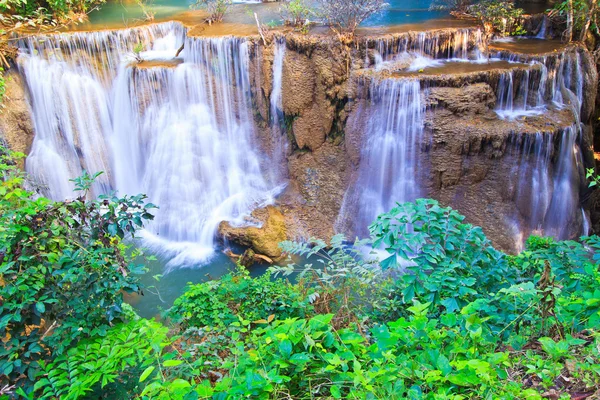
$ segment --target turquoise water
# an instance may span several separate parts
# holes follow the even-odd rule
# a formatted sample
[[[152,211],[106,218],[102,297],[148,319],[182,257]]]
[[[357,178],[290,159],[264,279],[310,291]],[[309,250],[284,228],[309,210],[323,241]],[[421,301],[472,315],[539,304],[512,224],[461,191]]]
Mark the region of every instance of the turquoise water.
[[[209,264],[176,269],[169,272],[164,272],[165,266],[169,260],[159,257],[151,261],[139,260],[140,263],[144,263],[149,270],[140,280],[145,288],[143,291],[144,295],[127,296],[127,301],[135,308],[139,315],[145,318],[160,317],[161,312],[171,307],[176,298],[182,295],[189,283],[195,284],[218,278],[236,269],[236,264],[228,257],[222,253],[222,249],[218,249],[216,255]],[[264,264],[256,264],[250,268],[250,276],[259,276],[266,272],[268,265]],[[244,250],[238,247],[232,247],[232,252],[240,254]]]
[[[387,0],[389,7],[383,12],[372,17],[363,24],[363,26],[387,26],[420,23],[435,19],[443,18],[449,16],[446,11],[429,11],[431,0]]]
[[[388,0],[389,7],[383,12],[371,18],[362,25],[365,26],[388,26],[419,23],[445,17],[449,14],[442,11],[429,11],[431,0]],[[109,1],[99,10],[91,13],[89,17],[90,25],[95,27],[121,25],[129,26],[142,21],[144,17],[141,9],[135,1],[128,0],[127,2],[119,1]],[[255,11],[263,22],[277,22],[281,19],[279,13],[280,3],[245,3],[243,4],[234,4],[225,19],[226,23],[248,24],[255,25],[253,14]],[[155,20],[163,20],[189,12],[194,0],[156,0],[149,4],[149,9],[155,11]]]
[[[386,10],[368,19],[362,26],[369,27],[394,26],[408,24],[416,24],[447,17],[449,14],[445,11],[433,11],[429,10],[432,0],[387,0],[389,5]],[[144,16],[140,7],[134,0],[120,1],[109,0],[101,9],[90,14],[88,27],[96,27],[129,26],[143,21]],[[249,3],[237,3],[233,5],[225,18],[225,23],[255,25],[253,13],[257,13],[261,21],[265,23],[280,23],[280,3]],[[155,14],[155,20],[166,20],[175,16],[185,19],[193,18],[189,12],[195,0],[148,0],[148,6]],[[518,6],[523,7],[527,13],[537,13],[545,11],[549,6],[545,3],[538,3],[534,4],[528,3],[521,4],[517,2]],[[201,17],[197,22],[201,22]]]

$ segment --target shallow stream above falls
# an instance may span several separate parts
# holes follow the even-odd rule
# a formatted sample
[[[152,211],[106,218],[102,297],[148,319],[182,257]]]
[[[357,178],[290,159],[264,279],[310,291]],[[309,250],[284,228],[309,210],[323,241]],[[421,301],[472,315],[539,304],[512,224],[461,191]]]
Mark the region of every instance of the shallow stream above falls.
[[[327,238],[336,231],[361,236],[374,217],[400,201],[410,201],[420,196],[433,197],[465,214],[469,222],[481,225],[497,246],[515,252],[530,233],[544,233],[567,239],[583,233],[587,217],[579,202],[585,159],[587,91],[592,79],[586,67],[587,54],[578,48],[556,50],[556,43],[537,40],[552,51],[514,51],[507,42],[494,44],[487,56],[481,32],[475,28],[437,29],[417,32],[400,25],[379,36],[367,27],[368,37],[360,36],[348,63],[334,44],[321,46],[324,37],[277,33],[266,46],[258,37],[192,37],[182,23],[168,22],[121,30],[65,33],[22,38],[18,66],[26,88],[35,134],[25,169],[46,189],[46,195],[57,200],[72,197],[71,179],[83,171],[105,171],[94,187],[94,194],[117,190],[122,194],[146,193],[160,207],[155,220],[142,235],[140,244],[158,257],[143,282],[151,287],[144,296],[130,299],[144,316],[154,316],[159,308],[168,308],[188,283],[218,277],[235,267],[223,253],[221,221],[228,221],[231,230],[262,229],[269,223],[255,212],[275,204],[282,213],[289,238],[301,240],[313,236]],[[137,64],[131,52],[138,42],[144,45]],[[257,264],[251,273],[261,274],[267,266]],[[157,283],[152,276],[164,275]]]
[[[429,10],[430,0],[388,0],[389,7],[383,12],[371,18],[364,23],[364,27],[380,27],[411,24],[417,24],[440,19],[447,19],[449,15],[446,11],[435,11]],[[121,1],[109,0],[100,10],[92,12],[89,17],[89,22],[82,25],[78,29],[112,28],[135,25],[145,19],[142,10],[135,1]],[[264,3],[257,1],[235,0],[224,20],[225,24],[250,25],[256,27],[253,13],[257,13],[261,21],[266,24],[280,24],[280,4],[276,2]],[[194,2],[190,0],[155,0],[150,8],[154,11],[156,20],[161,21],[174,18],[181,21],[199,23],[205,14],[201,12],[190,12],[190,8]]]

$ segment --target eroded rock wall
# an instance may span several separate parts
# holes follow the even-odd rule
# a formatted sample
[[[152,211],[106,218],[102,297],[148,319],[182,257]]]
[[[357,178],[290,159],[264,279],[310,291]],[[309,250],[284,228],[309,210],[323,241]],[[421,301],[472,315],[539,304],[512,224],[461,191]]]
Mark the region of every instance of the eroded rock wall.
[[[561,143],[561,134],[579,119],[583,124],[581,145],[584,166],[593,163],[591,123],[598,78],[589,53],[581,48],[566,50],[574,52],[583,72],[583,101],[580,116],[567,109],[556,109],[549,113],[511,121],[500,119],[495,111],[498,100],[495,95],[503,72],[494,70],[463,74],[421,77],[426,112],[424,120],[426,135],[421,147],[421,155],[425,161],[419,177],[423,195],[434,198],[457,209],[467,217],[468,222],[481,226],[497,246],[508,251],[519,250],[514,239],[521,233],[518,227],[524,225],[538,211],[533,209],[539,193],[518,189],[519,180],[533,179],[527,171],[536,169],[536,155],[526,153],[541,136],[550,147],[547,175],[553,175]],[[287,158],[290,182],[288,189],[279,201],[289,225],[291,237],[304,238],[311,236],[327,237],[334,232],[347,188],[355,179],[364,145],[366,124],[380,116],[369,113],[370,99],[360,81],[367,79],[362,72],[364,66],[373,66],[375,50],[389,53],[405,49],[410,38],[417,40],[419,34],[406,34],[380,42],[361,40],[351,49],[325,40],[292,35],[287,37],[287,51],[284,62],[283,103],[293,149]],[[576,165],[570,182],[577,190],[575,202],[580,203],[579,195],[586,190],[583,165]],[[539,80],[543,70],[534,66],[513,74],[517,87],[521,79]],[[571,237],[576,237],[582,232],[583,216],[578,208],[569,216]],[[268,99],[270,92],[270,65],[267,60],[261,85],[263,95]],[[447,37],[433,54],[453,54],[454,48],[446,47]],[[536,57],[551,66],[555,56]],[[528,64],[534,58],[522,55],[519,60]],[[536,228],[528,226],[525,234],[536,233]],[[471,50],[477,45],[471,38],[467,44]],[[263,54],[270,54],[266,47]]]
[[[31,119],[31,113],[28,102],[27,89],[20,75],[11,69],[5,76],[5,87],[6,91],[2,101],[2,106],[0,109],[0,137],[4,139],[11,150],[25,154],[28,154],[33,141],[34,135],[33,123]]]

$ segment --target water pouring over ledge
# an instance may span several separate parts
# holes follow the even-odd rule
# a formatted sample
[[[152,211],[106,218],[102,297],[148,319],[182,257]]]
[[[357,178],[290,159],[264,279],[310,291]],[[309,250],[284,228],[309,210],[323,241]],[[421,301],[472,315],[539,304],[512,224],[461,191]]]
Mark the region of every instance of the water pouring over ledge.
[[[169,154],[156,151],[168,145],[179,148],[175,153],[181,153],[190,158],[181,157],[181,161],[195,166],[183,169],[183,176],[193,175],[196,162],[191,160],[200,156],[193,152],[195,143],[182,135],[182,142],[170,141],[163,145],[160,140],[180,132],[178,127],[175,133],[170,132],[169,114],[175,115],[172,121],[192,124],[190,130],[197,132],[199,123],[209,127],[216,126],[226,133],[235,130],[235,126],[248,126],[247,144],[256,157],[255,128],[253,118],[248,117],[250,105],[248,92],[255,94],[260,53],[253,53],[259,49],[252,40],[228,38],[202,39],[185,38],[185,30],[181,27],[182,35],[172,32],[154,37],[158,29],[139,28],[118,33],[134,43],[143,41],[150,50],[143,55],[151,60],[132,68],[111,59],[121,42],[113,39],[113,43],[102,38],[111,33],[74,34],[83,45],[73,46],[70,39],[49,47],[47,57],[52,59],[56,47],[62,52],[75,48],[65,60],[67,68],[86,72],[94,82],[99,82],[109,110],[108,124],[112,128],[100,144],[109,147],[109,151],[97,158],[111,168],[98,192],[114,188],[136,188],[140,191],[167,197],[162,201],[179,207],[178,198],[170,197],[171,188],[164,189],[154,181],[161,179],[160,168],[164,166],[174,171],[178,165]],[[463,59],[466,64],[477,61],[475,49],[480,40],[476,30],[448,30],[420,33],[412,32],[395,36],[387,36],[388,40],[367,40],[367,47],[359,43],[361,49],[388,48],[382,55],[392,57],[405,49],[411,49],[445,59]],[[162,248],[164,235],[173,235],[185,249],[189,244],[204,242],[203,231],[188,232],[175,224],[160,224],[158,219],[156,226],[166,229],[154,237],[158,248]],[[274,62],[262,66],[262,71],[271,68],[273,75],[273,88],[278,87],[277,82],[283,73],[283,63],[289,69],[295,54],[283,55],[284,45],[277,49],[273,43]],[[271,168],[265,166],[264,155],[258,158],[259,179],[254,181],[259,193],[268,194],[260,180],[276,192],[277,186]],[[278,90],[267,90],[266,109],[262,122],[268,122],[269,115],[279,114],[280,95]],[[118,66],[110,70],[98,68],[98,59],[77,49],[106,47],[107,62]],[[73,164],[83,168],[92,154],[82,157],[81,141],[77,132],[68,144],[74,149]],[[187,48],[176,61],[167,60],[180,45],[185,39]],[[200,113],[184,109],[188,100],[208,108]],[[185,194],[183,203],[188,207],[196,192],[203,188],[191,190],[192,195]],[[233,222],[243,221],[244,217],[238,218],[236,208],[231,208]],[[206,121],[194,122],[198,114],[209,113]],[[193,180],[188,186],[181,182],[174,186],[193,189]],[[202,223],[209,227],[219,222],[206,219]],[[207,47],[193,48],[195,42],[211,44]],[[113,118],[123,121],[115,130]],[[403,106],[392,113],[400,114],[407,110]],[[188,234],[197,239],[201,242],[188,242]],[[220,71],[229,71],[225,78],[220,78]],[[233,168],[233,176],[240,170],[248,167]],[[185,212],[194,217],[195,208]],[[172,216],[167,216],[166,220],[179,221]],[[519,91],[520,85],[513,85],[513,90]],[[188,87],[194,87],[193,93],[187,93]],[[252,68],[252,85],[248,77]],[[169,132],[165,136],[154,131]],[[120,113],[126,117],[112,118]],[[148,171],[149,162],[153,167],[153,171]],[[238,65],[244,65],[241,71],[236,69]],[[203,89],[211,95],[201,95]],[[229,44],[221,47],[223,39]],[[228,85],[222,86],[222,81],[229,81]],[[198,245],[197,249],[201,252],[205,249]],[[179,253],[179,246],[171,253]],[[288,51],[295,51],[292,44]],[[182,99],[177,93],[185,93]]]
[[[171,259],[166,268],[206,263],[214,253],[214,237],[219,223],[224,220],[240,225],[253,208],[270,203],[281,187],[268,179],[254,139],[254,129],[249,101],[248,46],[243,40],[229,37],[205,39],[186,38],[182,63],[172,68],[133,68],[125,56],[132,43],[143,42],[150,50],[142,54],[145,59],[162,59],[177,52],[185,33],[179,25],[169,23],[122,31],[67,35],[58,35],[48,42],[28,39],[19,43],[24,54],[19,62],[31,92],[36,135],[31,153],[27,160],[27,170],[36,179],[48,187],[47,196],[56,199],[71,197],[70,186],[58,184],[53,180],[67,182],[85,169],[91,172],[106,171],[105,178],[94,187],[95,195],[112,189],[127,194],[142,192],[161,207],[154,222],[144,231],[145,245]],[[97,67],[101,62],[109,68]]]

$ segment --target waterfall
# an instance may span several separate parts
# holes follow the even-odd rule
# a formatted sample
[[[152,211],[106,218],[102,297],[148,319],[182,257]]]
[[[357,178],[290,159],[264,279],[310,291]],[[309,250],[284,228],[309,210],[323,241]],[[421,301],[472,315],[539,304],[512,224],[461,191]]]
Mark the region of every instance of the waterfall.
[[[284,59],[286,51],[286,44],[285,37],[278,37],[275,42],[274,47],[273,73],[272,89],[270,97],[270,123],[275,146],[273,150],[274,162],[277,165],[282,163],[282,160],[288,149],[288,143],[285,130],[282,97],[282,89],[283,67]]]
[[[369,89],[370,101],[361,111],[362,115],[369,116],[364,133],[361,157],[357,178],[346,193],[337,223],[338,230],[360,234],[366,233],[366,229],[380,213],[389,211],[396,203],[414,200],[420,193],[417,181],[420,147],[423,140],[423,124],[424,106],[421,100],[420,83],[415,79],[388,79],[380,81],[371,81]]]
[[[539,31],[535,37],[537,39],[544,39],[546,38],[547,28],[547,18],[548,18],[544,13],[543,18]]]
[[[436,66],[446,61],[464,61],[475,60],[480,62],[488,59],[480,52],[484,45],[484,39],[480,29],[453,29],[445,30],[403,34],[377,40],[367,39],[365,43],[365,49],[373,48],[376,69],[383,69],[386,65],[398,62],[402,63],[406,60],[412,60],[409,70],[415,71],[427,67]],[[370,66],[370,61],[367,56],[366,66]]]
[[[145,245],[170,258],[169,268],[206,262],[214,253],[214,239],[219,223],[224,220],[240,224],[254,207],[270,202],[277,189],[267,178],[254,140],[255,134],[250,99],[248,43],[242,39],[227,37],[206,39],[184,38],[182,27],[168,23],[137,29],[109,32],[65,34],[47,41],[33,38],[22,42],[20,64],[30,90],[36,134],[31,153],[26,161],[28,173],[48,187],[47,194],[56,200],[73,196],[68,181],[85,169],[91,172],[106,171],[104,178],[94,187],[94,195],[116,190],[121,194],[146,193],[151,201],[160,206],[155,219],[144,232]],[[126,53],[140,41],[148,49],[140,54],[146,60],[162,60],[165,65],[147,66],[133,64]],[[184,39],[185,47],[177,64],[172,59]]]
[[[511,117],[552,112],[553,109],[570,109],[576,122],[564,128],[557,140],[540,134],[525,138],[523,142],[521,164],[518,175],[519,179],[516,189],[516,203],[526,221],[521,226],[521,236],[526,237],[523,232],[549,235],[561,239],[571,238],[575,234],[579,234],[577,227],[583,211],[579,211],[579,169],[583,163],[578,141],[581,134],[580,112],[583,101],[583,72],[579,53],[575,51],[564,54],[560,58],[544,57],[535,62],[542,68],[536,82],[530,82],[529,71],[514,88],[512,71],[501,77],[497,92],[498,104],[497,114]]]
[[[518,210],[525,220],[518,230],[520,240],[525,239],[534,232],[540,233],[544,228],[547,210],[550,204],[552,192],[551,160],[554,145],[552,136],[548,134],[538,133],[525,136],[522,140],[517,139],[513,145],[516,149],[521,149],[517,153],[518,163],[513,166],[511,174],[517,181],[515,187],[515,200]]]
[[[546,110],[543,92],[545,87],[545,78],[543,72],[541,79],[532,79],[531,75],[536,71],[531,68],[524,70],[517,69],[503,72],[500,77],[496,93],[497,97],[496,112],[501,119],[506,119],[513,120],[522,117],[529,116],[540,115]],[[537,66],[545,71],[545,66],[536,63],[531,66]],[[530,95],[535,92],[537,95]]]

